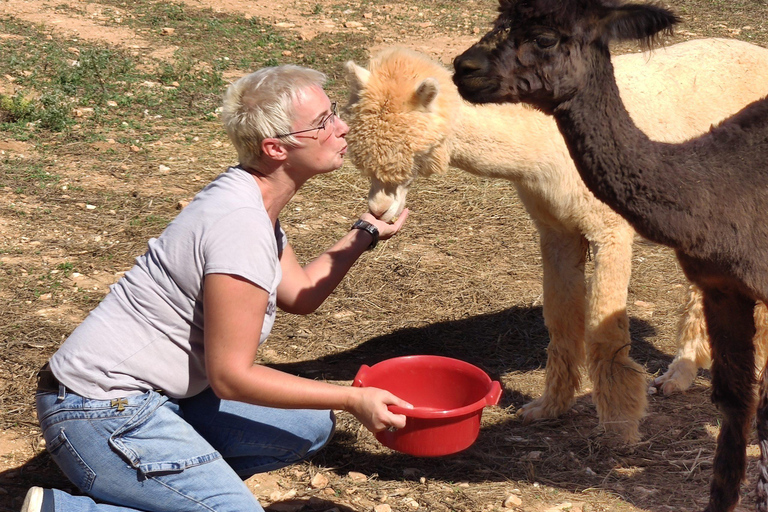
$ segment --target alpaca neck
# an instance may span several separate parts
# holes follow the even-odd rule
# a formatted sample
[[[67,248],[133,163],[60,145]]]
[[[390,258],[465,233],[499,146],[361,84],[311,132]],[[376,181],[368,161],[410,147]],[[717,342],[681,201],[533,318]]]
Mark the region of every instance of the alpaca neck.
[[[455,118],[451,143],[451,165],[475,175],[511,180],[519,185],[541,180],[547,169],[563,167],[570,157],[555,124],[542,113],[521,105],[488,105],[474,106],[462,100],[459,113]]]
[[[686,218],[691,213],[687,206],[680,204],[678,193],[686,178],[680,175],[682,170],[670,171],[667,165],[675,146],[652,141],[637,127],[625,108],[620,97],[608,52],[598,59],[587,86],[582,88],[570,99],[554,108],[554,116],[581,177],[594,195],[628,220],[637,232],[649,239],[676,248],[684,241],[699,237]]]

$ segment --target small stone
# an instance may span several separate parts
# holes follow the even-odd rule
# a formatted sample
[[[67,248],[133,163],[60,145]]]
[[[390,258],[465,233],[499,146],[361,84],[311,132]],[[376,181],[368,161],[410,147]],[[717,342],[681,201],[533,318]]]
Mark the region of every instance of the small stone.
[[[130,147],[130,151],[134,152],[138,152],[141,151],[140,147],[139,147],[135,145],[131,145]]]
[[[175,31],[175,29],[170,27],[163,27],[161,31],[161,35],[167,36],[169,35],[173,35]]]
[[[288,50],[284,50],[282,53],[282,55],[286,57],[290,57],[292,55],[292,51]]]
[[[188,206],[190,202],[189,200],[179,200],[177,203],[176,208],[177,210],[181,210]]]
[[[411,510],[417,510],[420,506],[418,502],[414,499],[409,497],[407,497],[403,499],[404,504]]]
[[[528,460],[532,461],[539,460],[541,459],[542,453],[541,451],[532,451],[521,457],[521,460]]]
[[[374,512],[391,512],[391,506],[387,504],[379,504],[373,507]]]
[[[560,512],[569,511],[573,508],[573,504],[570,502],[564,502],[559,504],[552,507],[546,509],[545,512]]]
[[[317,37],[317,32],[313,30],[307,28],[303,28],[299,30],[298,38],[301,40],[306,41],[310,41]]]
[[[363,26],[363,24],[359,22],[353,21],[348,21],[343,23],[346,28],[358,28]]]
[[[352,481],[357,482],[364,482],[368,480],[367,476],[363,474],[358,472],[350,471],[348,474],[348,476]]]
[[[111,107],[116,107],[118,106],[117,102],[113,100],[109,100],[108,102],[107,100],[107,105]]]
[[[325,475],[321,473],[317,473],[310,481],[310,485],[312,488],[319,489],[327,487],[329,483],[329,479]]]
[[[511,508],[518,507],[522,505],[522,500],[518,495],[512,494],[505,499],[503,503],[503,508]]]
[[[171,169],[168,166],[160,164],[158,167],[159,172],[163,174],[167,174]]]

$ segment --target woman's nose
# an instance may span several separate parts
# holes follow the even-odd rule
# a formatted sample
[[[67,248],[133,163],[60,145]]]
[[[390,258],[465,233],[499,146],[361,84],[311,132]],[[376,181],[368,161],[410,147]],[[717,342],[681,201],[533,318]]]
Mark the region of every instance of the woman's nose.
[[[336,132],[337,137],[345,137],[349,130],[349,126],[344,120],[337,116],[336,121],[334,125]]]

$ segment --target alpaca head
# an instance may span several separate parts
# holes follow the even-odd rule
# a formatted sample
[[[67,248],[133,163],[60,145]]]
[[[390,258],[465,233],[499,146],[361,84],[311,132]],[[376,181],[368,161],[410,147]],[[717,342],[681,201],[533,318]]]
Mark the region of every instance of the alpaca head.
[[[372,57],[367,70],[350,61],[346,63],[347,77],[350,88],[350,100],[344,111],[345,120],[351,128],[346,138],[349,146],[349,155],[354,165],[370,178],[369,207],[373,214],[388,221],[398,216],[405,206],[405,198],[411,182],[418,176],[425,176],[446,170],[450,160],[449,150],[446,143],[460,100],[451,81],[450,74],[445,68],[421,54],[401,48],[390,48]]]
[[[669,31],[679,20],[674,14],[653,4],[622,4],[615,0],[500,0],[499,15],[492,29],[478,42],[454,60],[455,73],[454,80],[462,96],[473,103],[504,102],[526,102],[550,114],[557,105],[572,97],[585,83],[594,66],[609,56],[608,47],[611,41],[640,40],[649,47],[659,32]]]

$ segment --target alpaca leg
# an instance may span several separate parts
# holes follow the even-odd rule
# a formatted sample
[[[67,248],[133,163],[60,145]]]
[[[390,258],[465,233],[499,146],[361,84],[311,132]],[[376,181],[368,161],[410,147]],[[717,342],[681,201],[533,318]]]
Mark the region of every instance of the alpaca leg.
[[[712,399],[723,415],[723,419],[715,453],[708,512],[731,512],[739,501],[739,486],[745,475],[746,461],[746,448],[754,404],[755,365],[753,339],[755,334],[754,313],[755,302],[747,297],[736,292],[704,289],[704,307],[712,351]]]
[[[660,388],[663,394],[668,395],[687,390],[695,378],[699,368],[709,368],[711,364],[711,357],[706,324],[703,311],[702,292],[696,285],[690,285],[688,301],[678,326],[678,352],[665,373],[654,380],[652,386]],[[755,307],[754,314],[756,332],[754,340],[755,350],[756,372],[762,370],[768,361],[768,309],[764,303],[758,302]]]
[[[526,421],[544,418],[553,418],[568,410],[572,405],[575,392],[580,386],[580,368],[584,360],[584,308],[585,299],[584,262],[587,248],[586,241],[580,234],[556,232],[540,227],[540,235],[543,266],[543,284],[544,291],[543,312],[550,339],[547,354],[545,389],[542,396],[524,406],[520,412]]]
[[[606,430],[618,434],[624,443],[632,443],[639,440],[639,423],[645,412],[647,404],[647,383],[645,369],[629,357],[630,343],[629,322],[626,310],[627,292],[631,270],[632,232],[617,230],[612,233],[610,239],[596,244],[595,269],[589,286],[586,328],[586,342],[589,371],[593,384],[593,399],[601,422]]]
[[[757,302],[754,313],[756,332],[754,340],[756,365],[762,369],[761,381],[759,395],[759,405],[757,411],[757,424],[758,438],[760,443],[761,455],[759,463],[759,478],[757,486],[757,512],[768,512],[768,360],[768,310],[764,302]]]
[[[768,512],[768,365],[763,369],[760,381],[759,400],[756,421],[761,454],[758,465],[759,469],[759,477],[757,485],[757,505],[756,510],[759,512]],[[765,304],[759,303],[756,309],[756,321],[759,316],[764,321],[765,316],[760,316],[765,313]],[[756,336],[756,340],[761,336],[759,331]],[[759,353],[756,358],[760,358]],[[763,310],[758,313],[761,308]],[[760,328],[758,325],[758,332]]]
[[[661,389],[662,393],[666,395],[687,390],[691,385],[697,374],[699,368],[710,368],[711,358],[706,323],[704,315],[701,289],[695,285],[690,285],[688,291],[688,301],[678,324],[678,352],[665,373],[654,380],[652,386]]]
[[[754,341],[755,350],[756,370],[761,371],[768,363],[768,309],[764,302],[757,302],[754,312],[755,325],[756,331]]]

